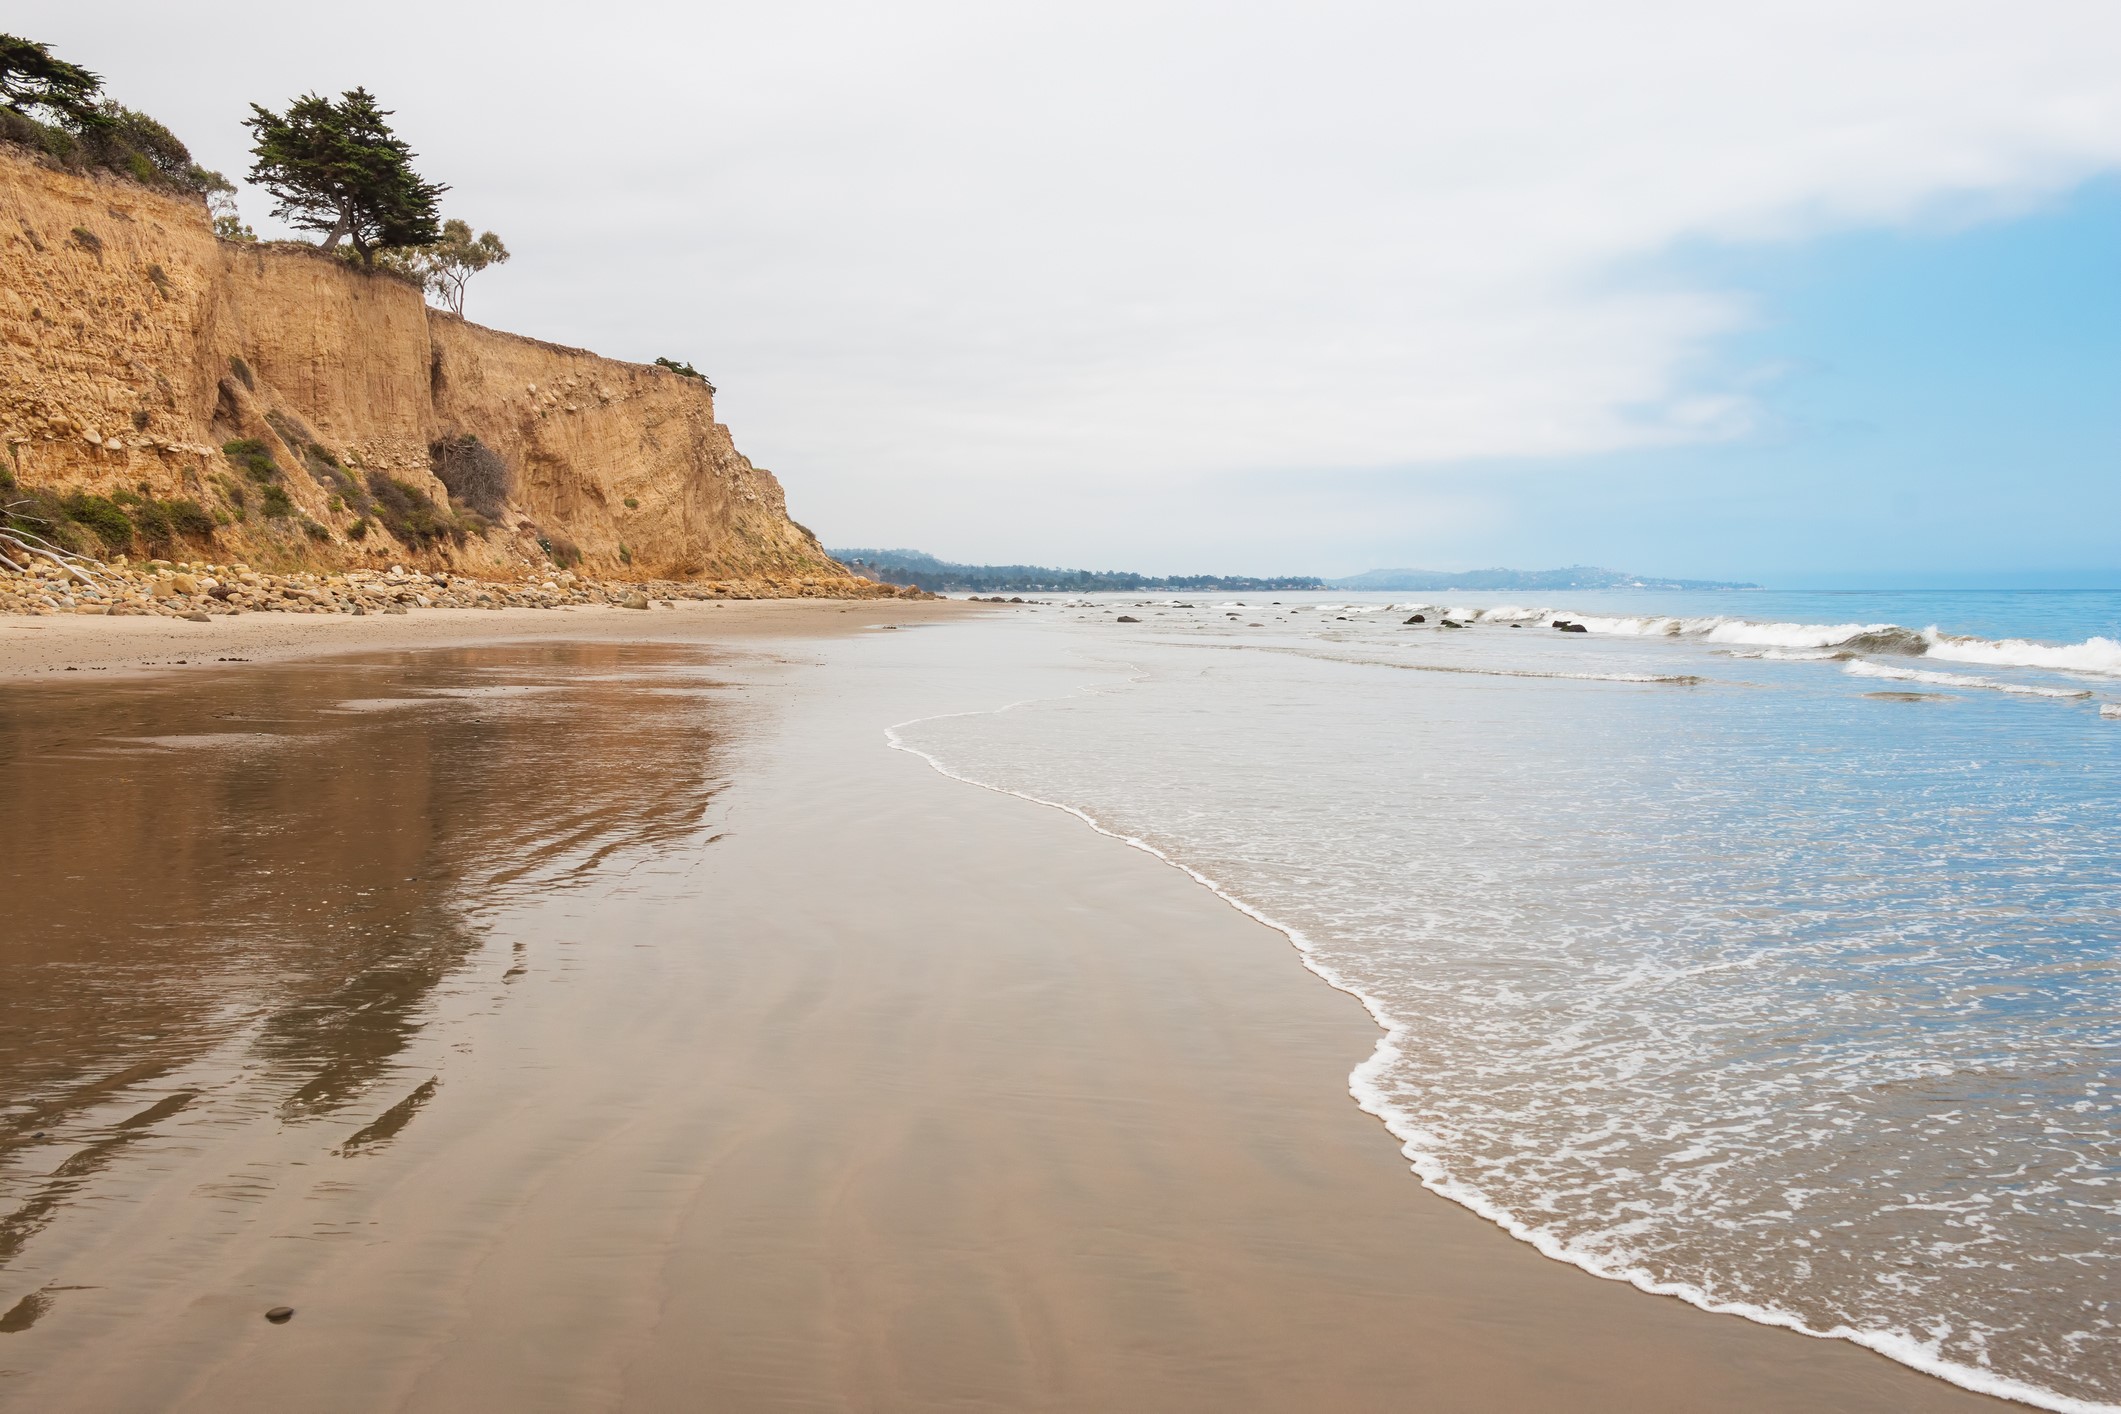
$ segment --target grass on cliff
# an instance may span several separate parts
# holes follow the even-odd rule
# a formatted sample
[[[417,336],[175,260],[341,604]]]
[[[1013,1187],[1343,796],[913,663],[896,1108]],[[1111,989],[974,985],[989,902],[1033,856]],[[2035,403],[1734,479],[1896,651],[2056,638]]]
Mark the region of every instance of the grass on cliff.
[[[411,547],[427,548],[444,541],[460,545],[467,539],[469,529],[461,519],[448,515],[420,488],[377,470],[368,474],[367,483],[372,502],[374,518],[397,539]]]
[[[183,542],[211,542],[218,527],[213,516],[192,498],[159,499],[145,493],[119,489],[107,496],[81,491],[62,494],[46,488],[19,488],[11,476],[0,475],[0,525],[35,533],[76,554],[98,556],[142,550],[159,553]]]

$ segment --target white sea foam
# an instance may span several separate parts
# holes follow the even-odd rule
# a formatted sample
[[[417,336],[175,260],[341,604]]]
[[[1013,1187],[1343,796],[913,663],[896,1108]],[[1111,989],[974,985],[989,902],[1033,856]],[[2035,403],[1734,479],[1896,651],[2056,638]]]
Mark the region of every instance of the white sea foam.
[[[888,740],[948,777],[1056,809],[1165,862],[1291,940],[1312,972],[1361,1000],[1384,1032],[1349,1091],[1395,1134],[1420,1181],[1558,1260],[1606,1278],[1813,1336],[1845,1339],[1964,1387],[2070,1414],[2116,1414],[2111,1383],[2092,1377],[2113,1322],[2009,1304],[2030,1291],[2016,1270],[2053,1183],[1942,1201],[1924,1152],[2000,1163],[1998,1145],[2035,1143],[2064,1183],[2097,1183],[2109,1101],[2095,1085],[2033,1137],[1965,1096],[2024,1092],[2070,1070],[2058,1038],[2106,1033],[2053,1027],[2016,1049],[1984,1049],[1980,1027],[2008,1019],[1990,1007],[1952,1008],[1953,991],[1978,1000],[2004,945],[2035,947],[2052,933],[2110,936],[2094,899],[2018,938],[1993,901],[2022,897],[2023,833],[1990,842],[1953,812],[1878,811],[1907,773],[1871,772],[1849,781],[1768,752],[1773,790],[1730,766],[1751,736],[1690,753],[1685,731],[1580,735],[1565,752],[1539,752],[1552,695],[1405,694],[1385,681],[1273,676],[1281,700],[1263,708],[1215,673],[1171,672],[1159,639],[1126,684],[1056,707],[1054,699],[894,726]],[[1579,676],[1491,664],[1492,644],[1532,634],[1389,635],[1395,662],[1281,645],[1196,641],[1187,647],[1483,676]],[[1851,658],[1833,646],[1749,645],[1764,657],[1841,658],[1852,675],[2037,696],[2090,697],[2086,692]],[[1761,703],[1731,721],[1773,724],[1772,695],[1632,693],[1603,699],[1635,721],[1687,722]],[[1867,1235],[1862,1176],[1876,1149],[1844,1147],[1859,1134],[1910,1159],[1885,1229]],[[1884,1002],[1939,1021],[1918,1048],[1842,1039],[1873,1036]],[[1879,1267],[1875,1283],[1847,1279],[1847,1249],[1929,1254],[1933,1266]],[[1287,845],[1253,796],[1293,787],[1304,825]],[[2100,834],[2034,813],[2019,818],[2039,849]],[[2075,846],[2060,874],[2096,891],[2111,877],[2096,851]],[[1271,773],[1218,795],[1218,763],[1232,750]],[[2096,971],[2032,984],[2014,963],[2008,982],[2094,994]],[[1946,948],[1961,917],[1982,918],[1981,948]],[[1185,759],[1205,713],[1221,712],[1213,748]],[[1335,746],[1290,727],[1330,709]],[[1786,791],[1793,764],[1833,791]],[[1443,610],[1465,621],[1536,623],[1491,611]],[[1571,718],[1573,737],[1601,720],[1588,697]],[[1535,809],[1520,819],[1509,803],[1536,776]],[[1794,1035],[1807,1046],[1779,1054],[1746,1047]],[[1677,773],[1684,793],[1626,789]],[[1631,668],[1654,651],[1590,650]],[[1373,638],[1344,624],[1329,636],[1347,649]],[[1938,720],[1971,732],[1984,718],[1962,712]],[[1554,825],[1555,803],[1595,821]],[[1595,806],[1612,783],[1625,788],[1614,810]],[[1675,873],[1655,863],[1677,850],[1690,860]],[[1421,701],[1418,737],[1400,707]],[[1632,765],[1632,742],[1662,742]]]
[[[1943,660],[1993,667],[2027,667],[2066,672],[2121,676],[2121,642],[2105,637],[2094,637],[2077,644],[2055,645],[2020,639],[1993,640],[1944,634],[1933,626],[1923,632],[1928,641],[1927,656]]]
[[[1695,639],[1715,644],[1788,650],[1841,650],[1875,654],[1919,656],[1994,668],[2028,668],[2047,671],[2121,677],[2121,640],[2096,636],[2077,643],[2054,644],[2025,639],[1992,639],[1947,633],[1934,625],[1919,630],[1890,622],[1842,623],[1768,622],[1727,616],[1610,615],[1514,604],[1481,608],[1427,605],[1406,606],[1411,610],[1438,612],[1466,622],[1581,623],[1590,633],[1635,638],[1663,637]]]
[[[2071,689],[2014,683],[1968,674],[1956,674],[1891,666],[1858,659],[1845,662],[1843,671],[1856,676],[1922,683],[1944,687],[1991,690],[2021,695],[2068,699],[2082,699],[2092,696],[2090,689]]]

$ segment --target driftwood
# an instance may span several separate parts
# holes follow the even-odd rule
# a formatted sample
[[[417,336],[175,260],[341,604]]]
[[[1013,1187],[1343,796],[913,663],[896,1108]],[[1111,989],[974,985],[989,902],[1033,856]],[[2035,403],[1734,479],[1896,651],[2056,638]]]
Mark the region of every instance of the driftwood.
[[[23,561],[38,558],[49,560],[69,576],[92,588],[100,588],[99,582],[83,567],[93,562],[54,544],[43,536],[10,522],[32,521],[48,525],[42,518],[22,514],[21,507],[31,504],[26,501],[15,501],[0,507],[0,564],[17,573],[26,573],[28,566],[15,558],[18,554]]]

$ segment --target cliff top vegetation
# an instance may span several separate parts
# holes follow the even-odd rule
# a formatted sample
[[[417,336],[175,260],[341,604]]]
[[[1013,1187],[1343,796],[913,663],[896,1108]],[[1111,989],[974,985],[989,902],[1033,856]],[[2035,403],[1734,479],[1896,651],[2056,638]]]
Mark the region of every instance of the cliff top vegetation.
[[[186,146],[162,123],[105,96],[100,75],[51,54],[49,45],[0,32],[0,138],[73,170],[105,170],[148,186],[207,198],[234,190],[225,178],[196,164]]]

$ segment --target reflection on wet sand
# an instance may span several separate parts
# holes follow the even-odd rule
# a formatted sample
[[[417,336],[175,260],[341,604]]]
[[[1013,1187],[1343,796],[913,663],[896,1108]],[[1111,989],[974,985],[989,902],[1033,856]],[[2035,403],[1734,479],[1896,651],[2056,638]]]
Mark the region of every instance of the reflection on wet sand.
[[[412,1074],[404,1054],[431,1018],[437,989],[488,946],[481,917],[526,890],[564,887],[622,851],[646,851],[695,834],[718,784],[717,754],[730,714],[698,651],[623,645],[544,645],[424,652],[75,689],[22,687],[0,695],[0,850],[9,865],[0,964],[0,1334],[26,1329],[51,1306],[53,1286],[34,1288],[39,1247],[64,1240],[65,1215],[87,1197],[124,1199],[130,1185],[156,1182],[152,1164],[131,1162],[183,1128],[336,1122],[348,1136],[326,1144],[349,1156],[378,1150],[409,1125],[440,1083],[429,1064]]]

